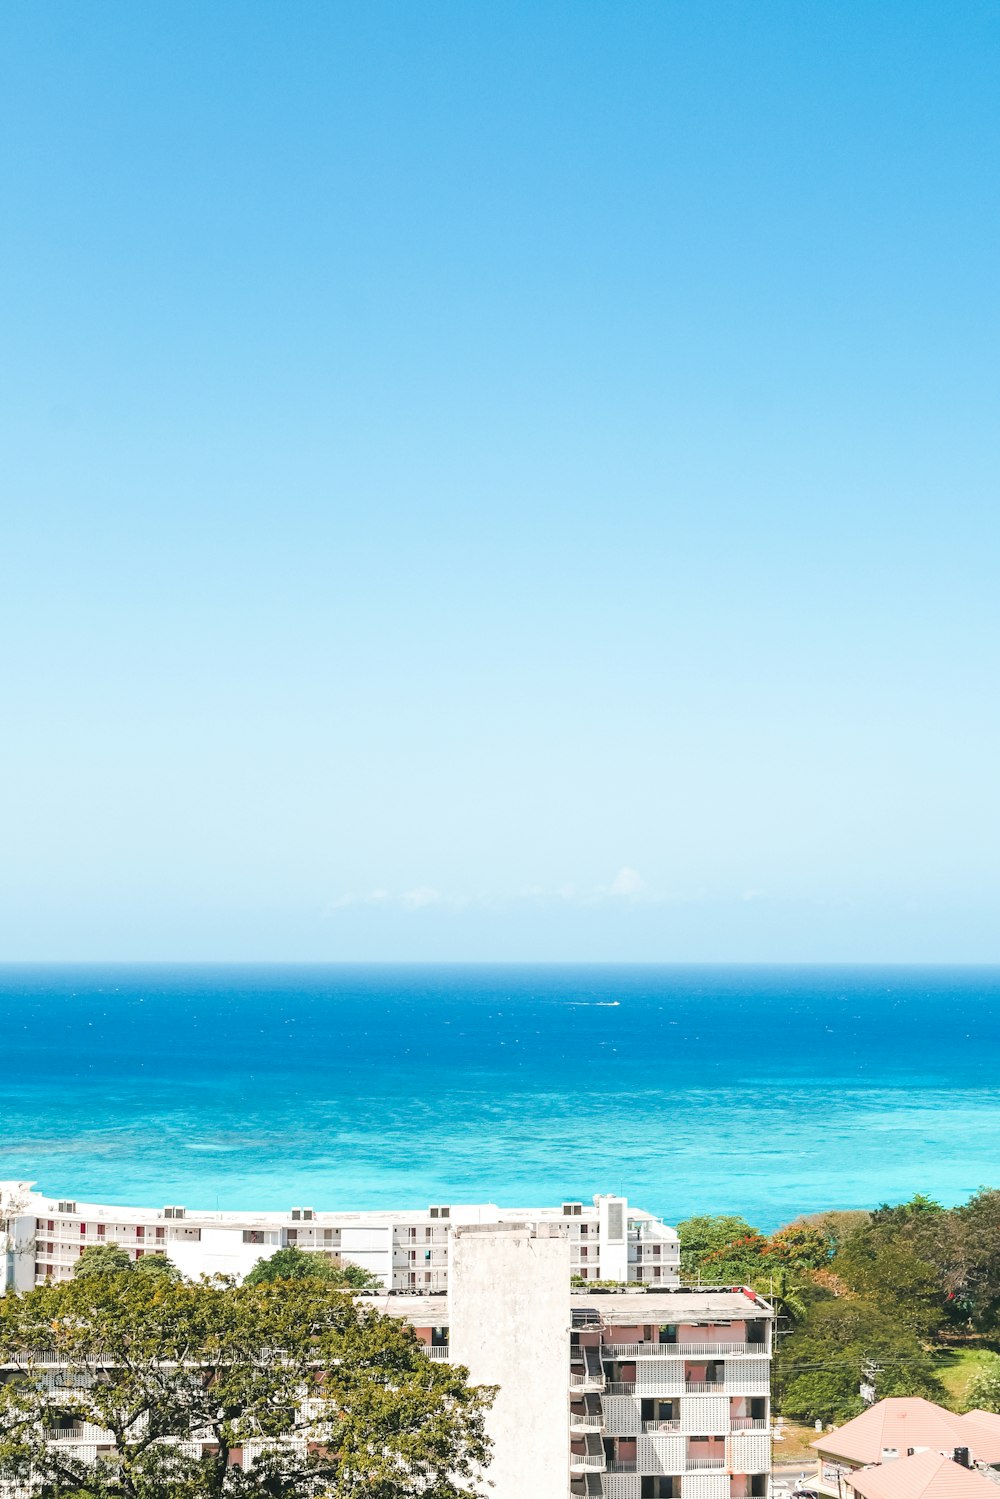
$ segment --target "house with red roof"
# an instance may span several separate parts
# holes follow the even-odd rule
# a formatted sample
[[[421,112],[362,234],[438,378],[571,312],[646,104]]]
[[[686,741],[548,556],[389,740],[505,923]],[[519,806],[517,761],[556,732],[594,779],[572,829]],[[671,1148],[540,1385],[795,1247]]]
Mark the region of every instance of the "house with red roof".
[[[956,1414],[920,1397],[889,1397],[872,1406],[842,1426],[816,1439],[812,1445],[819,1457],[815,1488],[834,1499],[945,1499],[978,1499],[997,1499],[1000,1479],[1000,1415],[984,1411]]]

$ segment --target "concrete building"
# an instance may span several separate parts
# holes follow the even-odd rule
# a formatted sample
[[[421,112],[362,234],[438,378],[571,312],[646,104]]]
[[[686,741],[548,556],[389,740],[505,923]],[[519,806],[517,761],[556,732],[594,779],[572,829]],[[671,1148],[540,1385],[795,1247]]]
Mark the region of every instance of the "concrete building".
[[[377,1303],[382,1311],[409,1321],[430,1355],[467,1364],[474,1382],[501,1385],[489,1426],[496,1446],[489,1472],[492,1499],[564,1499],[565,1494],[613,1499],[747,1499],[768,1494],[770,1469],[770,1376],[772,1308],[746,1289],[680,1289],[582,1293],[565,1291],[568,1243],[557,1225],[456,1231],[449,1296],[385,1297]]]
[[[91,1244],[115,1243],[137,1258],[150,1253],[166,1253],[186,1276],[217,1272],[240,1276],[279,1248],[294,1244],[305,1250],[333,1253],[374,1273],[387,1290],[433,1293],[447,1290],[450,1239],[456,1227],[561,1224],[569,1243],[570,1273],[586,1281],[607,1280],[637,1282],[654,1287],[678,1284],[680,1247],[676,1231],[648,1212],[631,1207],[624,1196],[598,1195],[591,1205],[570,1201],[551,1208],[501,1208],[494,1204],[436,1204],[421,1211],[329,1212],[302,1205],[283,1212],[210,1212],[176,1204],[155,1208],[122,1207],[50,1197],[35,1191],[32,1183],[9,1181],[0,1184],[0,1292],[67,1278],[83,1250]]]
[[[467,1365],[472,1382],[500,1387],[487,1424],[495,1447],[480,1491],[494,1499],[565,1499],[569,1496],[600,1496],[604,1499],[749,1499],[768,1495],[770,1464],[769,1378],[773,1309],[748,1289],[720,1288],[571,1292],[569,1283],[574,1243],[571,1227],[557,1215],[539,1222],[455,1225],[451,1231],[448,1293],[379,1295],[365,1299],[382,1313],[408,1321],[429,1357]],[[89,1461],[111,1450],[109,1433],[77,1425],[51,1435]],[[247,1445],[241,1461],[251,1465],[256,1453]]]

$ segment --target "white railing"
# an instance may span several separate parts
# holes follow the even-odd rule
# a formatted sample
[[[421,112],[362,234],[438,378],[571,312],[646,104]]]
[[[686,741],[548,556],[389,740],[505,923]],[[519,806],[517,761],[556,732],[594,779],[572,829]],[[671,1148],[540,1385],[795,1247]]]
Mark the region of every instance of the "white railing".
[[[599,1432],[603,1431],[605,1424],[604,1417],[593,1413],[575,1414],[571,1412],[570,1417],[570,1426],[573,1431]]]
[[[584,1373],[570,1373],[570,1388],[586,1391],[599,1391],[605,1389],[606,1381],[604,1375],[589,1371]]]
[[[423,1350],[427,1357],[434,1360],[448,1360],[450,1353],[450,1349],[449,1345],[424,1345]]]
[[[697,1471],[709,1469],[722,1469],[726,1467],[726,1456],[717,1457],[693,1458],[686,1458],[684,1464],[684,1471]]]
[[[677,1419],[666,1419],[662,1420],[642,1421],[642,1429],[644,1433],[671,1432],[681,1432],[681,1421]]]
[[[725,1394],[728,1386],[722,1381],[707,1382],[703,1381],[690,1381],[685,1383],[683,1387],[678,1393],[682,1395],[697,1394]]]
[[[636,1460],[625,1461],[608,1459],[606,1463],[606,1471],[611,1474],[636,1474],[639,1470]]]
[[[635,1382],[609,1381],[606,1386],[606,1393],[610,1395],[633,1395],[636,1390],[636,1386]]]
[[[742,1432],[755,1432],[768,1430],[770,1425],[768,1420],[757,1418],[731,1418],[730,1425],[730,1430],[735,1433]]]
[[[606,1459],[603,1453],[599,1454],[570,1454],[570,1464],[571,1470],[581,1471],[586,1470],[604,1470],[606,1466]]]
[[[745,1343],[725,1343],[709,1344],[687,1343],[662,1343],[649,1341],[641,1343],[615,1344],[604,1344],[604,1356],[627,1357],[719,1357],[747,1355],[767,1357],[769,1352],[764,1345]]]

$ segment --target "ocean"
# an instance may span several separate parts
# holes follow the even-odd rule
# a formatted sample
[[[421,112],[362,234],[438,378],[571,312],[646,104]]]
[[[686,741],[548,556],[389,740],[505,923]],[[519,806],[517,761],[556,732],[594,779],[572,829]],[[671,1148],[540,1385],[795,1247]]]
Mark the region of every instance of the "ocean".
[[[112,1203],[160,1206],[356,1209],[492,1200],[508,1206],[554,1203],[614,1190],[672,1222],[697,1212],[740,1212],[766,1231],[802,1212],[899,1200],[921,1190],[950,1205],[985,1184],[1000,1184],[1000,969],[965,967],[444,966],[34,966],[0,967],[0,1177],[35,1181],[47,1193]]]

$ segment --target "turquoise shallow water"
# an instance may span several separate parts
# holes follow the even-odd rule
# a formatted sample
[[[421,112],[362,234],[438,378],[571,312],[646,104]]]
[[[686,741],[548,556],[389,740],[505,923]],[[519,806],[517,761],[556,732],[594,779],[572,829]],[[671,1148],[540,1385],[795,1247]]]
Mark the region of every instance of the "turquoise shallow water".
[[[870,1205],[924,1190],[949,1203],[1000,1177],[1000,968],[408,967],[10,967],[0,968],[0,1176],[35,1179],[46,1192],[121,1203],[184,1202],[192,1206],[365,1208],[490,1199],[517,1206],[622,1189],[637,1203],[674,1220],[695,1211],[741,1210],[764,1228],[820,1207]]]

